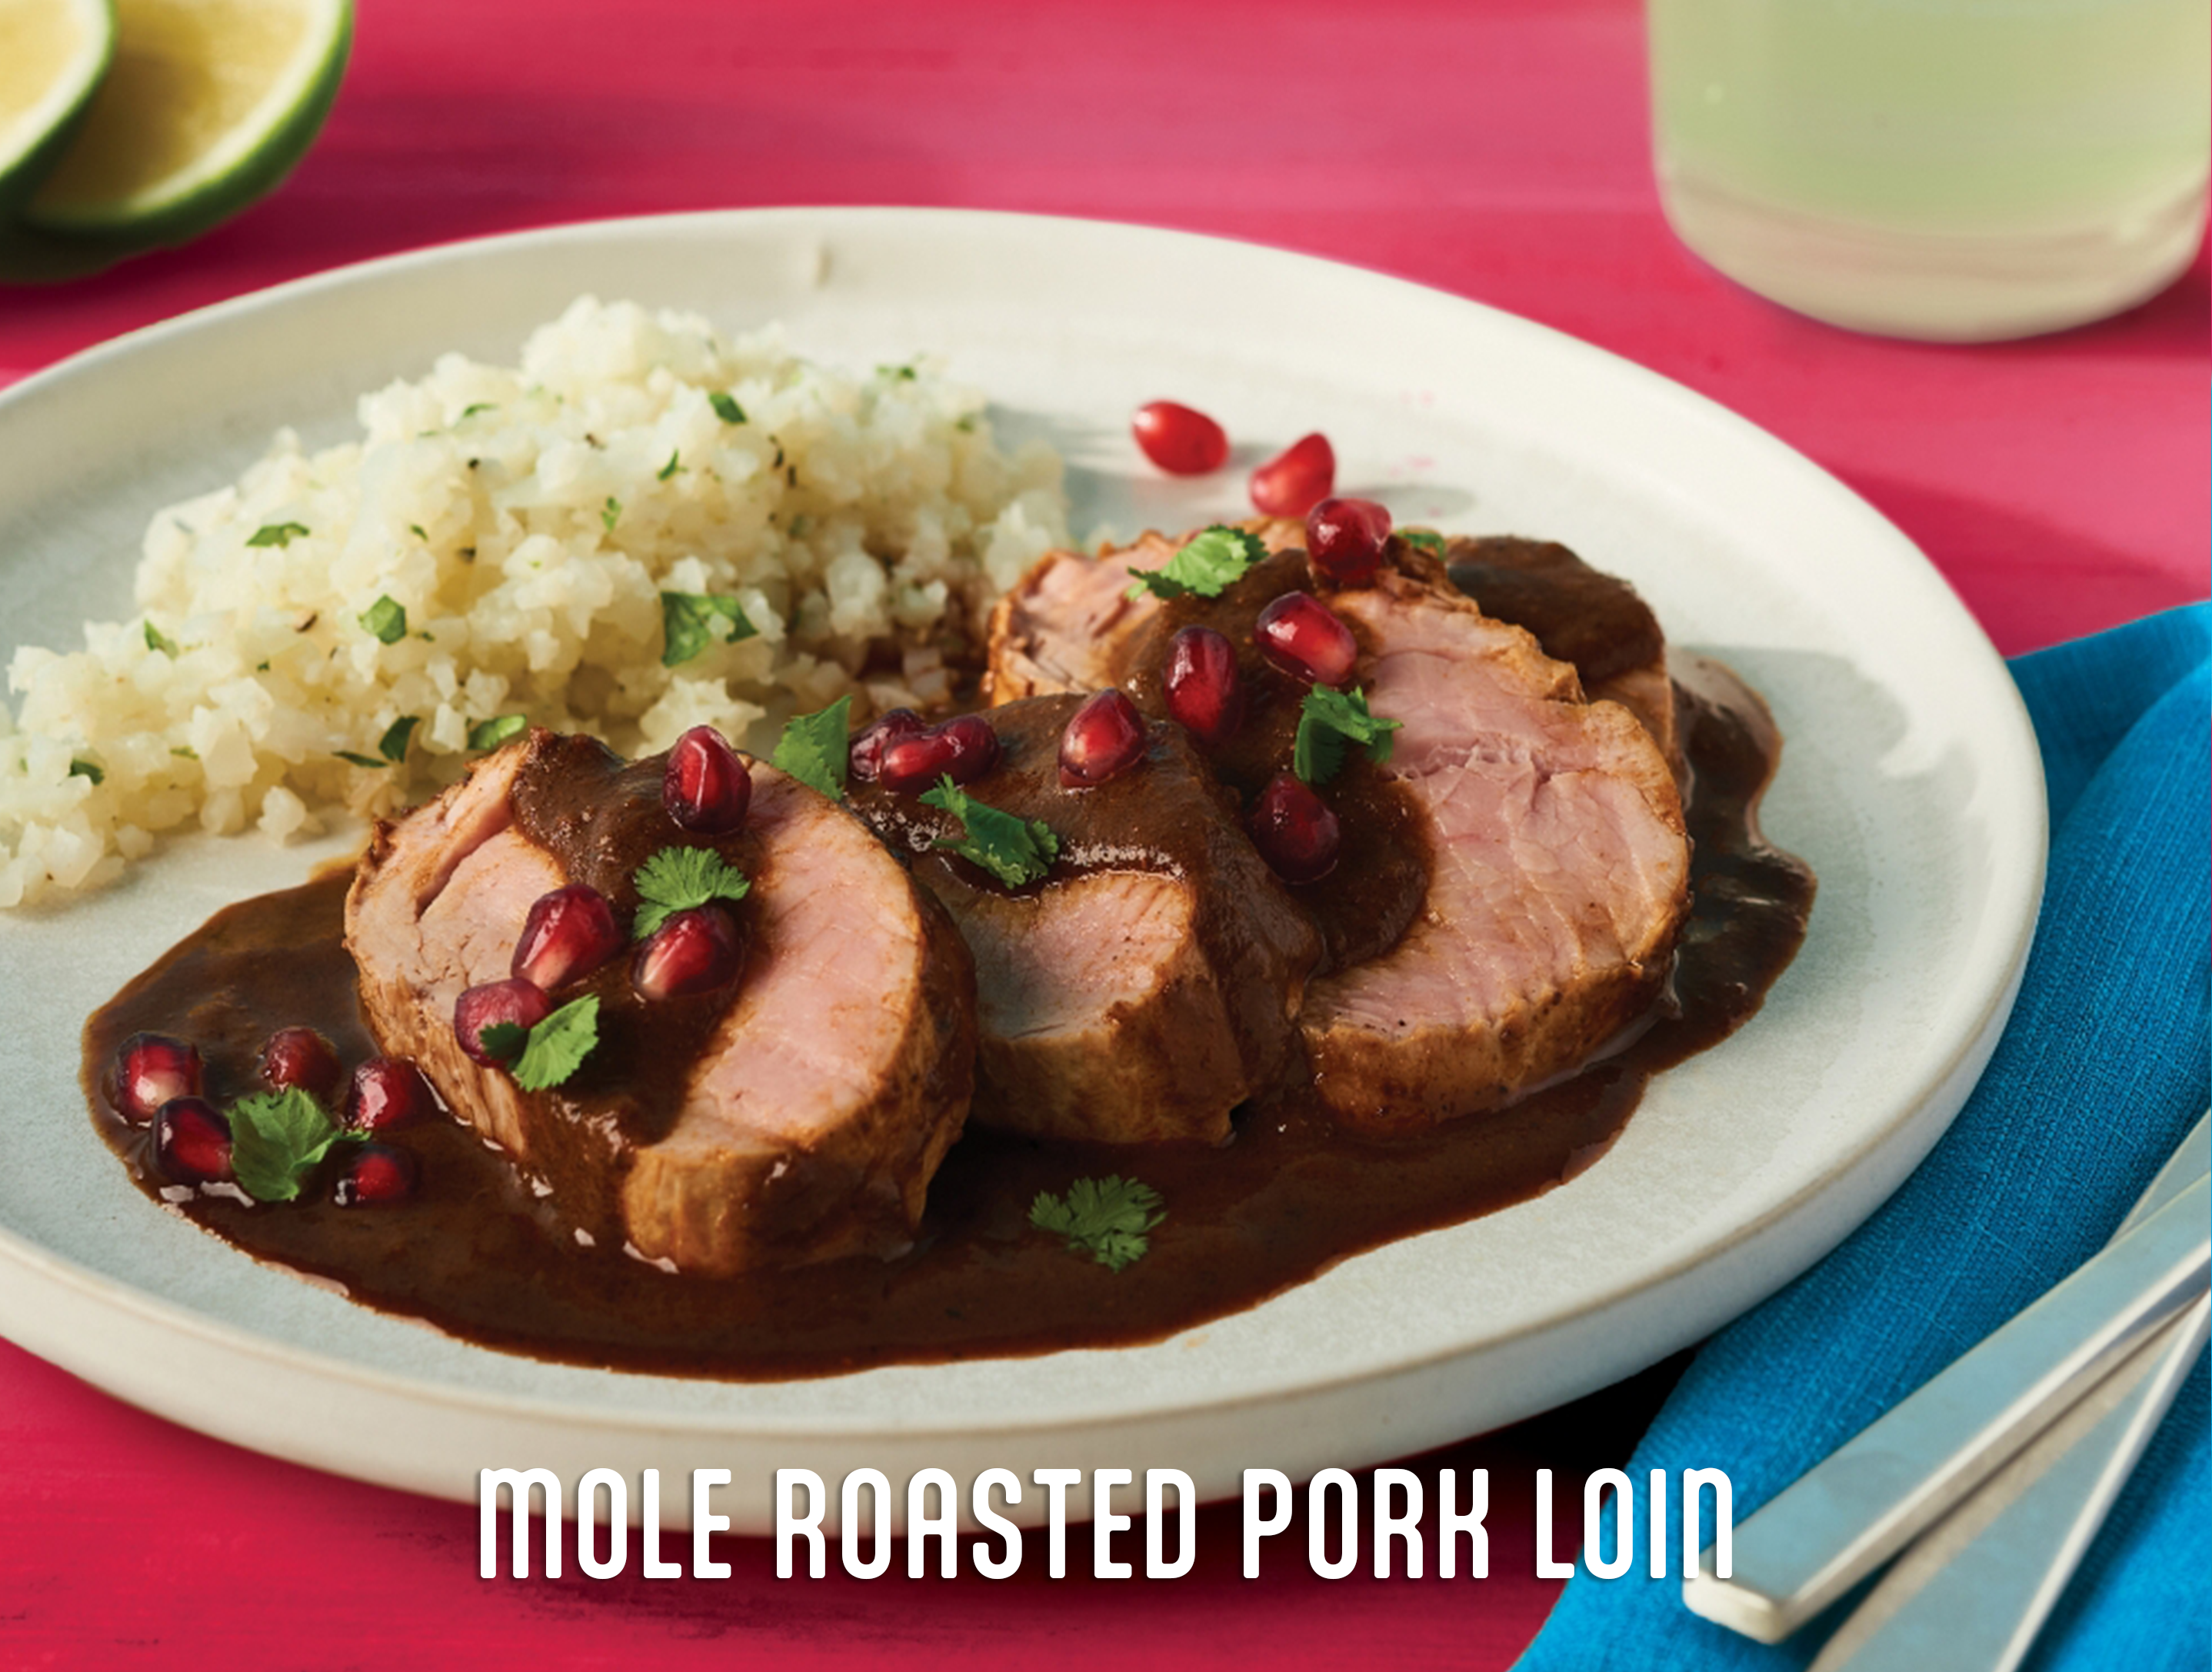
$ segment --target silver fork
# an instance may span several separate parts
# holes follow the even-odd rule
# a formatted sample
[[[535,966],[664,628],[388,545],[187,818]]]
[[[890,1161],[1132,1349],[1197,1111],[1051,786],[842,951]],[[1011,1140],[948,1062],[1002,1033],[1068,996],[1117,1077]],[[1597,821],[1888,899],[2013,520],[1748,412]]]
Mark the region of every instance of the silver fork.
[[[2011,1672],[2025,1657],[2209,1337],[2212,1301],[2202,1297],[2004,1466],[1955,1511],[1904,1552],[1824,1647],[1811,1672],[1920,1672],[1938,1665],[1956,1672]]]
[[[2212,1226],[2208,1120],[2199,1120],[2102,1252],[1735,1529],[1733,1574],[1717,1577],[1710,1548],[1685,1584],[1685,1602],[1698,1614],[1763,1641],[1779,1641],[1946,1517],[1869,1596],[1817,1663],[1824,1672],[1850,1663],[1862,1672],[1888,1665],[2007,1668],[2024,1653],[2203,1344]]]

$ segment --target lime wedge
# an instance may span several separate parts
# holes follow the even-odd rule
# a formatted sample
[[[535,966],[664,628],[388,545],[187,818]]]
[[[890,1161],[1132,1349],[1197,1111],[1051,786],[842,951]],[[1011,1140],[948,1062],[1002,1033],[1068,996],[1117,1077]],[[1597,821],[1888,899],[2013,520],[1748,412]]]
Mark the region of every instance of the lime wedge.
[[[116,31],[110,0],[0,0],[0,39],[8,47],[0,56],[0,216],[20,203],[52,167],[82,119],[113,54]]]
[[[183,241],[241,210],[277,185],[305,154],[331,107],[345,64],[354,18],[351,0],[118,0],[115,55],[73,140],[18,215],[29,230],[136,248]]]

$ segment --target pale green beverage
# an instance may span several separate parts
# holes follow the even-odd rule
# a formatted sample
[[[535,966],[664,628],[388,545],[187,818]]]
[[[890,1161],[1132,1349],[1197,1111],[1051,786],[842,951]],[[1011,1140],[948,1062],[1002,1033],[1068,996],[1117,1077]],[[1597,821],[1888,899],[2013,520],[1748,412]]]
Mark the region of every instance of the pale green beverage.
[[[1838,324],[1900,335],[1964,340],[2031,334],[2100,317],[2155,293],[2187,265],[2203,234],[2212,133],[2212,7],[2204,0],[1649,0],[1656,161],[1663,204],[1679,235],[1722,271],[1783,304]]]

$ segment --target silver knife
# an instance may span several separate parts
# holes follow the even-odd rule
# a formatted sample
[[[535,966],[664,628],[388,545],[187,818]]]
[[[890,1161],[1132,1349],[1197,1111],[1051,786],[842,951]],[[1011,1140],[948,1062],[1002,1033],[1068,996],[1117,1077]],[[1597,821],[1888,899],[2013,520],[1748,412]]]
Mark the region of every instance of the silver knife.
[[[2212,1187],[2206,1182],[2212,1141],[2200,1120],[2106,1249],[1736,1528],[1731,1577],[1717,1576],[1710,1547],[1685,1583],[1685,1603],[1698,1614],[1762,1641],[1780,1641],[1951,1511],[2038,1434],[2205,1292],[2208,1256],[2212,1256]]]

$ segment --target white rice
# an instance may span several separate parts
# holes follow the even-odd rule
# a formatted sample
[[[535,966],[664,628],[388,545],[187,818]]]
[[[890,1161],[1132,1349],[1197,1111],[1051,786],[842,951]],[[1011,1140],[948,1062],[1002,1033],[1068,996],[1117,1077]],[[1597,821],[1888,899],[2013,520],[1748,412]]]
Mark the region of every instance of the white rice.
[[[8,674],[20,711],[0,710],[0,906],[105,884],[179,825],[287,837],[318,830],[329,812],[388,812],[451,782],[476,755],[471,732],[503,715],[600,735],[622,753],[651,752],[702,721],[764,754],[785,719],[855,693],[855,711],[939,701],[950,690],[944,648],[979,636],[982,610],[1037,556],[1066,540],[1060,460],[1037,442],[1010,456],[994,444],[980,393],[948,381],[928,362],[855,374],[812,365],[790,354],[775,328],[729,342],[696,317],[584,299],[530,337],[517,368],[445,356],[420,383],[397,383],[360,401],[363,439],[308,456],[288,431],[238,483],[160,513],[147,532],[131,618],[86,623],[83,651],[18,650]],[[725,621],[693,659],[664,666],[663,593],[732,599],[756,635],[728,644]],[[404,610],[405,635],[387,644],[362,622],[385,599]],[[396,763],[381,752],[405,716],[416,721]]]

